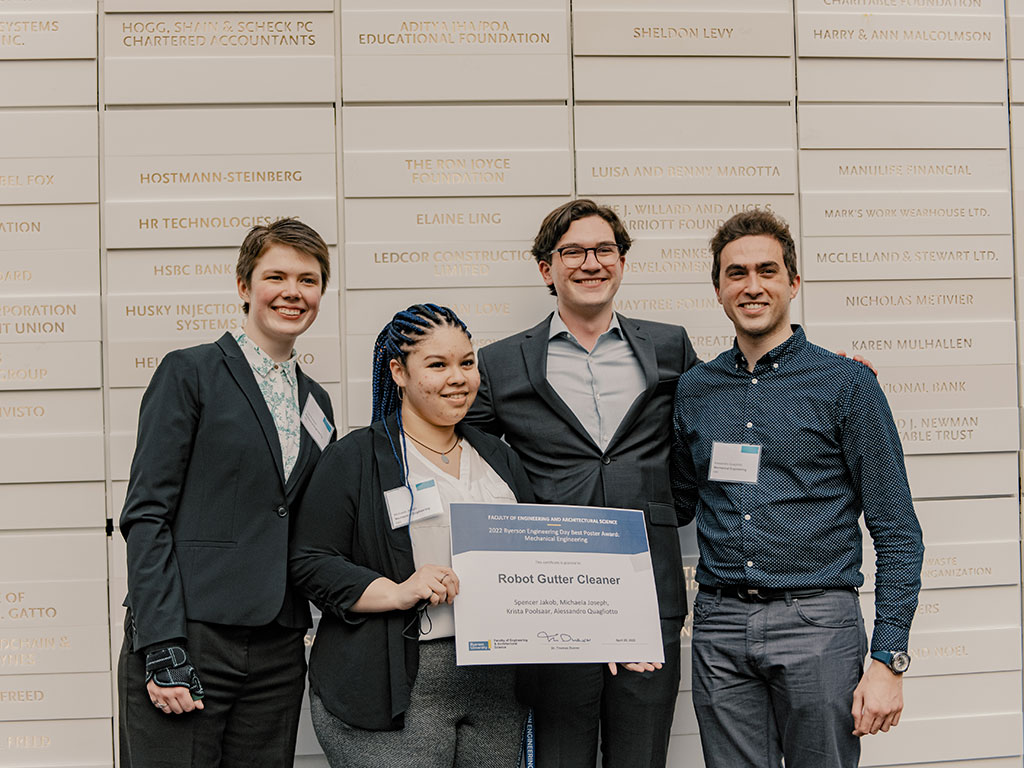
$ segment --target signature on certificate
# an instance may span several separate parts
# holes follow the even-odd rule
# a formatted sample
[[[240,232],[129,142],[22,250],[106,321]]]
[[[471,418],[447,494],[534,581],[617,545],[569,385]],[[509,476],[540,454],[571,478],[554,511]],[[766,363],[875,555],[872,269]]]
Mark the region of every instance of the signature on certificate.
[[[568,633],[550,633],[542,631],[537,633],[537,637],[551,643],[557,642],[568,643],[577,643],[584,644],[590,642],[591,638],[577,638]]]

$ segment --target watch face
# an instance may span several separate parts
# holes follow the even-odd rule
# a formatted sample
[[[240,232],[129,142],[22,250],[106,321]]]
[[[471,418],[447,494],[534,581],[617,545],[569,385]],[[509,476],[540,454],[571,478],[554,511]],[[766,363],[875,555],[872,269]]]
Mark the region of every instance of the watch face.
[[[911,658],[909,654],[904,652],[896,652],[892,654],[890,665],[893,671],[898,674],[902,674],[909,669]]]

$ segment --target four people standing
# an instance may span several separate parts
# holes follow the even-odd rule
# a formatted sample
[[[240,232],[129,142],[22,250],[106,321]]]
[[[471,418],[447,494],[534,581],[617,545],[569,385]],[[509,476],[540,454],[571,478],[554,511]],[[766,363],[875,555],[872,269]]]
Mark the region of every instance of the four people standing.
[[[679,637],[687,604],[677,528],[696,517],[701,556],[694,614],[694,696],[708,765],[849,765],[857,763],[857,736],[897,725],[902,704],[899,685],[919,582],[922,546],[891,415],[871,372],[810,345],[787,311],[799,287],[793,242],[784,223],[760,211],[738,215],[713,240],[715,289],[738,334],[734,350],[700,366],[684,328],[619,316],[613,309],[631,239],[612,209],[576,199],[550,212],[532,248],[557,310],[533,328],[482,349],[478,367],[465,325],[447,308],[419,304],[397,314],[379,335],[373,356],[373,424],[327,448],[331,436],[300,429],[294,394],[331,418],[326,393],[289,365],[294,339],[312,322],[328,273],[327,261],[297,245],[260,246],[254,271],[239,266],[239,293],[252,306],[243,335],[167,356],[143,400],[137,455],[121,527],[129,541],[128,633],[121,663],[123,747],[144,765],[190,765],[157,754],[248,754],[259,745],[261,765],[290,765],[295,723],[287,720],[276,752],[240,735],[229,716],[210,717],[224,701],[245,700],[257,677],[266,695],[254,721],[298,707],[302,666],[300,640],[309,613],[282,570],[289,515],[313,475],[292,528],[291,577],[323,613],[310,664],[312,713],[317,734],[333,766],[517,765],[524,710],[513,695],[509,668],[455,667],[451,608],[460,586],[451,566],[447,508],[452,501],[521,501],[634,508],[644,510],[661,618],[666,663],[536,665],[517,668],[516,691],[535,712],[538,766],[593,768],[600,737],[604,766],[664,766],[679,679]],[[879,554],[873,661],[862,678],[863,624],[859,612],[861,508]],[[265,433],[268,462],[229,447],[250,436],[246,418]],[[255,510],[270,498],[279,521],[271,543],[260,515],[238,513],[241,499]],[[253,653],[251,669],[227,669],[245,644],[258,641],[267,649],[265,668]],[[258,607],[238,597],[237,583],[247,579],[266,588]],[[780,699],[779,677],[817,681]],[[175,713],[204,709],[172,726],[154,706]],[[142,738],[140,725],[161,724],[161,739]],[[751,630],[760,638],[757,655],[742,652]],[[191,476],[204,458],[211,467],[201,480]],[[250,408],[231,408],[240,387]],[[219,511],[208,519],[196,513],[207,503]]]

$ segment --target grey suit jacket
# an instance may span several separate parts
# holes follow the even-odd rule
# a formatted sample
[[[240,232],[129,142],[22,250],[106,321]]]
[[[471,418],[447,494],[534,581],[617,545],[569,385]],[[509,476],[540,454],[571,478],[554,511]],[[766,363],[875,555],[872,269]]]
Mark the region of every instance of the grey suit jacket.
[[[482,348],[479,355],[480,391],[466,421],[505,439],[521,458],[538,502],[644,509],[661,615],[664,619],[686,615],[685,585],[677,529],[681,522],[673,506],[669,470],[673,400],[678,376],[699,361],[683,327],[619,316],[622,331],[641,364],[647,385],[625,416],[604,452],[546,380],[547,342],[550,316],[535,327]]]

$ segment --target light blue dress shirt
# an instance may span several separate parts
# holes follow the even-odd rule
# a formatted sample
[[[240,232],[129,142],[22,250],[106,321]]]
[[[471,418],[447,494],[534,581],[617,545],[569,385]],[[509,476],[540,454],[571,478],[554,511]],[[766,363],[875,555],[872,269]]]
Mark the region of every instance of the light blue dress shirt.
[[[593,440],[603,451],[607,448],[619,425],[633,403],[646,388],[646,380],[640,363],[622,332],[617,314],[613,316],[609,329],[598,338],[592,350],[588,352],[571,333],[556,311],[550,321],[546,374],[549,384],[574,413]]]

